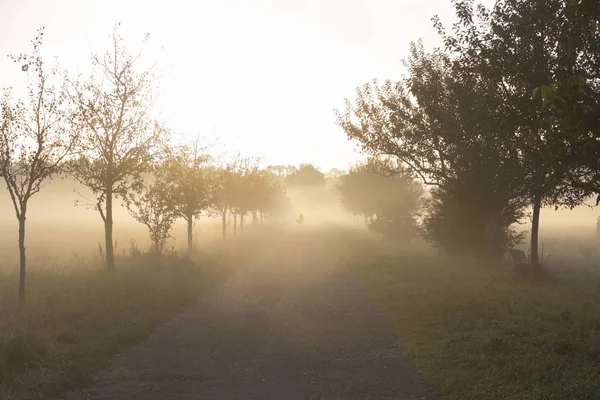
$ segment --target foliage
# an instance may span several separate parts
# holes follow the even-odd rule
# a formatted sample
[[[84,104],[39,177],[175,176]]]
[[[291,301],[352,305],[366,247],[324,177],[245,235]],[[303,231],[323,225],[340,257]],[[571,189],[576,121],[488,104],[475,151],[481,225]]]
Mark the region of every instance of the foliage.
[[[573,68],[561,75],[549,77],[532,89],[533,98],[541,98],[543,106],[551,117],[542,122],[548,125],[552,123],[559,128],[554,131],[554,145],[544,153],[540,153],[539,157],[554,159],[572,167],[588,169],[593,174],[591,178],[578,180],[578,186],[589,192],[599,192],[597,172],[600,168],[599,160],[600,148],[598,144],[600,120],[600,66],[599,62],[600,48],[600,3],[594,0],[575,0],[564,2],[552,26],[562,34],[558,46],[559,52],[568,54],[575,59]]]
[[[432,189],[430,198],[425,200],[424,215],[422,226],[423,237],[435,246],[448,252],[496,257],[500,257],[505,249],[512,247],[522,241],[524,233],[515,231],[513,225],[524,218],[524,205],[521,199],[511,200],[502,207],[499,217],[495,219],[493,224],[488,226],[489,217],[488,198],[480,189],[477,184],[468,185],[461,183],[454,186],[439,187]],[[492,237],[491,243],[487,237]],[[493,228],[493,232],[488,231]]]
[[[579,185],[591,172],[559,161],[556,157],[547,157],[562,143],[561,132],[563,128],[556,118],[531,96],[532,89],[543,82],[571,75],[581,64],[572,32],[566,32],[560,27],[568,5],[564,0],[548,0],[537,2],[517,0],[498,1],[491,11],[480,5],[475,16],[471,1],[455,1],[457,13],[462,22],[455,27],[453,36],[446,35],[438,19],[436,24],[448,48],[456,54],[456,65],[460,65],[460,70],[481,76],[495,92],[502,92],[504,107],[509,111],[505,118],[514,133],[509,143],[516,145],[521,144],[519,155],[523,159],[524,194],[528,197],[533,209],[531,246],[532,262],[537,265],[538,259],[537,239],[539,222],[539,211],[543,205],[558,207],[567,206],[571,208],[582,203],[590,193]]]
[[[33,41],[33,51],[31,55],[23,54],[11,57],[15,63],[19,63],[28,80],[28,101],[13,101],[10,95],[10,90],[6,90],[0,104],[0,173],[4,179],[19,223],[19,233],[18,238],[20,258],[19,304],[23,304],[25,300],[25,276],[26,272],[25,233],[28,203],[32,196],[39,192],[43,185],[62,172],[62,163],[69,157],[78,138],[77,133],[68,126],[65,85],[52,82],[58,72],[56,68],[47,71],[41,56],[41,48],[44,31],[42,27]]]
[[[322,187],[325,183],[325,178],[324,174],[317,169],[314,165],[310,164],[301,164],[296,171],[295,169],[285,177],[285,182],[288,187]]]
[[[340,178],[339,189],[342,203],[348,211],[358,214],[362,214],[372,230],[394,238],[409,237],[416,233],[416,219],[420,205],[423,188],[421,184],[413,179],[411,175],[398,171],[398,166],[380,159],[372,159],[365,163],[356,165],[350,169],[349,173]]]
[[[186,220],[188,235],[188,252],[193,249],[193,223],[200,217],[201,213],[206,211],[212,206],[214,179],[212,172],[208,167],[210,160],[204,149],[200,149],[197,141],[194,146],[185,146],[172,150],[163,161],[155,170],[163,184],[168,187],[175,216]]]
[[[513,216],[523,215],[517,207],[532,206],[531,254],[533,264],[538,262],[538,235],[540,210],[543,206],[574,207],[583,203],[595,186],[600,165],[591,145],[579,146],[587,151],[588,163],[573,162],[583,156],[577,148],[580,142],[595,143],[589,129],[577,135],[564,121],[565,114],[551,112],[531,96],[532,91],[541,93],[550,108],[559,109],[556,104],[548,101],[549,96],[561,102],[562,95],[548,87],[533,89],[553,80],[563,81],[577,72],[585,71],[590,76],[597,74],[598,32],[588,24],[575,26],[593,7],[576,6],[584,13],[573,13],[572,2],[560,0],[527,1],[523,0],[499,0],[491,10],[481,5],[475,8],[473,0],[454,0],[458,21],[449,35],[435,16],[434,25],[438,30],[447,49],[426,53],[421,44],[413,44],[406,65],[409,74],[402,81],[367,84],[358,89],[355,104],[347,102],[346,111],[338,114],[338,123],[352,140],[358,141],[366,154],[394,156],[427,184],[438,186],[438,200],[450,201],[454,192],[475,194],[462,198],[465,215],[477,209],[474,197],[485,203],[488,211],[477,216],[486,231],[495,231],[509,208]],[[586,116],[594,127],[600,114],[588,110],[594,102],[588,99]],[[581,87],[583,80],[570,77],[570,87]],[[501,238],[490,237],[486,247],[502,242]],[[591,95],[596,78],[585,93]]]
[[[411,54],[405,63],[410,74],[399,82],[386,81],[382,86],[375,81],[358,89],[355,105],[347,101],[345,113],[338,112],[338,123],[350,138],[359,142],[364,152],[373,155],[388,155],[399,161],[401,168],[415,174],[426,184],[439,188],[437,193],[457,191],[471,192],[475,197],[464,196],[459,206],[464,208],[465,214],[471,214],[478,208],[484,212],[472,216],[481,219],[479,226],[497,226],[507,202],[524,196],[525,172],[519,155],[512,145],[513,126],[507,123],[507,108],[500,92],[489,92],[487,83],[481,76],[460,71],[449,54],[437,50],[430,54],[425,52],[421,43],[411,44]],[[479,238],[486,238],[484,229],[469,236],[478,240],[467,245],[469,252],[480,252]],[[501,240],[489,235],[487,247],[491,250],[493,243]],[[443,230],[455,229],[452,223]],[[478,206],[481,201],[486,207]]]
[[[70,80],[70,96],[75,105],[73,120],[75,124],[74,128],[80,131],[82,140],[77,159],[72,165],[72,172],[78,181],[90,189],[96,197],[93,206],[99,213],[105,226],[107,269],[115,270],[112,234],[113,226],[113,198],[125,198],[130,191],[138,190],[142,184],[142,174],[147,170],[161,148],[161,143],[168,133],[167,129],[157,122],[150,120],[149,109],[152,103],[151,89],[152,77],[150,68],[137,72],[136,67],[142,53],[131,56],[123,46],[123,39],[115,29],[111,37],[113,50],[106,53],[103,57],[93,56],[94,73],[87,79]]]
[[[126,202],[128,211],[137,222],[144,224],[148,228],[151,241],[153,244],[153,252],[159,256],[163,254],[163,250],[166,242],[171,237],[170,232],[178,215],[177,208],[174,199],[174,195],[169,185],[163,180],[157,179],[153,184],[144,183],[138,191],[131,191],[127,193]]]

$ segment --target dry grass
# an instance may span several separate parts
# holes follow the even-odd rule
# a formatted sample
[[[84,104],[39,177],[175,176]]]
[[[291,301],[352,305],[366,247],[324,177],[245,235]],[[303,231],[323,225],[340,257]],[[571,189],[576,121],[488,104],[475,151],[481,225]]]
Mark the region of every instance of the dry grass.
[[[406,353],[424,379],[434,385],[440,395],[455,399],[600,399],[600,278],[581,269],[576,273],[571,269],[569,274],[555,273],[553,278],[543,283],[533,284],[517,280],[506,269],[488,266],[466,259],[445,259],[432,253],[406,246],[402,248],[385,244],[368,235],[339,233],[336,244],[344,254],[343,259],[368,292],[394,322],[404,342]]]
[[[106,274],[99,269],[100,264],[89,257],[68,257],[67,253],[61,261],[55,262],[41,254],[32,254],[27,281],[27,304],[25,309],[20,311],[16,309],[17,289],[17,273],[13,267],[0,272],[0,399],[59,399],[67,390],[89,384],[94,374],[106,365],[122,347],[138,342],[149,334],[158,325],[193,301],[200,293],[226,276],[240,256],[231,248],[226,250],[217,245],[203,246],[204,250],[192,262],[180,258],[158,263],[142,256],[120,256],[118,273]],[[90,247],[88,255],[95,250]]]

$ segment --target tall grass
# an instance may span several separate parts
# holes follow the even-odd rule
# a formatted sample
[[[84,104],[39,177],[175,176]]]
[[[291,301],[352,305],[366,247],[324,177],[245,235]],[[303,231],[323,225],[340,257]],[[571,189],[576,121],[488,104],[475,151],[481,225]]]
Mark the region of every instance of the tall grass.
[[[68,390],[90,383],[94,374],[106,365],[122,347],[130,345],[144,338],[159,324],[189,304],[203,291],[226,276],[232,265],[220,249],[215,247],[189,260],[173,258],[156,263],[144,255],[121,257],[117,274],[105,274],[98,262],[79,266],[36,264],[32,263],[27,278],[27,306],[20,311],[16,306],[18,276],[15,270],[0,272],[0,399],[48,399],[59,398]]]

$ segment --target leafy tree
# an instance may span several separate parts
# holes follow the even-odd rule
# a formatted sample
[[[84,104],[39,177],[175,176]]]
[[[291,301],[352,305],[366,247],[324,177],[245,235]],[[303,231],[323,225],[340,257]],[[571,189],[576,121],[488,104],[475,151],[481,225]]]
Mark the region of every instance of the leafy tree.
[[[247,206],[252,216],[252,223],[255,224],[259,223],[259,213],[264,210],[269,201],[269,197],[273,194],[271,190],[271,182],[268,173],[264,170],[260,170],[256,167],[247,177],[247,191],[246,198]]]
[[[373,159],[366,163],[360,164],[350,169],[349,173],[341,178],[339,188],[343,205],[350,211],[364,215],[366,224],[374,231],[397,238],[404,238],[416,233],[416,219],[423,192],[422,185],[416,181],[408,174],[398,171],[398,166],[378,159]]]
[[[561,32],[556,47],[556,53],[568,54],[576,58],[576,64],[570,73],[549,77],[532,91],[533,97],[542,99],[542,104],[552,117],[541,121],[547,125],[553,124],[560,128],[553,130],[553,145],[544,152],[537,151],[537,155],[541,158],[554,160],[573,167],[588,169],[591,173],[579,180],[578,187],[590,192],[600,193],[597,174],[600,169],[600,147],[598,143],[600,135],[600,4],[596,0],[574,0],[561,2],[561,7],[553,24],[553,28]],[[538,150],[530,144],[529,149]],[[596,206],[600,202],[599,195]]]
[[[287,197],[285,188],[279,183],[276,182],[269,185],[264,196],[264,200],[261,204],[259,211],[261,215],[261,221],[265,216],[268,218],[277,218],[283,216],[290,211],[291,207],[290,199]]]
[[[63,161],[70,155],[77,138],[76,131],[69,129],[67,114],[65,88],[63,84],[55,84],[51,81],[57,76],[57,69],[46,70],[40,53],[44,31],[42,27],[33,41],[33,53],[11,57],[28,77],[28,101],[12,101],[9,90],[6,90],[3,98],[0,103],[1,114],[0,125],[0,172],[3,177],[13,205],[18,223],[18,241],[20,264],[19,295],[19,304],[24,306],[25,300],[26,266],[26,221],[29,200],[47,183],[61,172]]]
[[[467,181],[434,188],[430,191],[430,197],[424,201],[424,217],[422,223],[422,231],[424,238],[438,248],[453,253],[459,253],[484,254],[488,256],[499,257],[505,249],[521,242],[524,234],[516,231],[513,227],[514,222],[521,220],[525,215],[524,209],[525,201],[521,198],[510,200],[501,208],[500,215],[495,219],[493,224],[485,224],[489,215],[487,208],[488,197],[482,192],[478,181]],[[478,174],[474,174],[475,179],[482,179]]]
[[[298,169],[293,171],[286,176],[286,183],[288,186],[305,187],[311,186],[314,187],[322,187],[325,183],[325,178],[323,173],[319,171],[316,167],[310,164],[303,164],[298,167]]]
[[[379,197],[382,193],[377,193],[373,191],[374,181],[379,180],[381,177],[369,171],[366,165],[358,165],[350,169],[349,173],[341,177],[339,187],[341,198],[341,202],[345,209],[355,214],[359,214],[364,215],[365,225],[368,225],[368,220],[375,214],[379,204]]]
[[[436,24],[448,48],[457,54],[456,65],[460,66],[457,72],[478,75],[492,91],[502,93],[506,114],[505,121],[512,130],[514,135],[507,137],[508,143],[525,143],[518,154],[522,159],[522,171],[525,182],[522,193],[528,198],[533,210],[531,236],[531,259],[533,265],[538,265],[538,239],[540,210],[545,205],[558,207],[567,206],[572,208],[585,200],[588,194],[577,185],[588,171],[560,162],[554,157],[543,157],[556,147],[562,128],[531,96],[532,89],[544,82],[572,75],[580,63],[578,53],[573,45],[565,39],[559,22],[568,4],[562,0],[525,1],[521,0],[499,0],[491,11],[479,5],[476,19],[471,0],[454,2],[461,23],[455,26],[454,35],[446,36],[438,20]]]
[[[157,171],[158,175],[162,177],[162,181],[167,185],[171,193],[174,210],[176,216],[185,220],[187,227],[187,235],[188,251],[191,252],[193,248],[193,224],[199,218],[201,213],[208,210],[212,202],[212,171],[206,167],[211,158],[199,146],[197,141],[194,146],[184,146],[172,152]]]
[[[90,189],[96,197],[94,207],[99,213],[104,223],[106,252],[106,264],[109,271],[115,271],[113,243],[113,199],[118,198],[125,199],[129,192],[139,190],[143,184],[142,174],[147,171],[168,132],[161,124],[152,121],[149,114],[149,109],[152,103],[151,91],[152,67],[136,73],[136,67],[141,55],[131,56],[123,46],[123,39],[115,30],[111,36],[112,49],[102,57],[93,56],[94,73],[87,79],[70,80],[70,96],[76,107],[73,119],[77,129],[81,132],[82,140],[77,159],[72,165],[72,173],[78,181]]]
[[[233,188],[235,176],[234,175],[234,162],[230,162],[219,168],[212,168],[208,170],[212,181],[212,211],[221,217],[222,225],[222,238],[225,242],[227,235],[227,217],[231,209],[233,202],[233,197],[234,193]]]
[[[477,185],[478,196],[464,199],[463,207],[467,210],[476,209],[480,201],[486,205],[483,214],[479,216],[487,230],[494,232],[493,226],[498,224],[508,202],[522,195],[524,184],[521,160],[509,139],[513,133],[512,125],[506,123],[507,111],[502,93],[490,91],[485,80],[476,74],[461,73],[450,55],[440,50],[429,53],[425,52],[421,43],[411,44],[411,54],[405,63],[409,75],[397,83],[387,81],[382,85],[375,81],[358,88],[355,104],[346,101],[345,113],[338,112],[338,123],[352,140],[358,141],[364,152],[372,156],[390,156],[396,159],[405,171],[413,173],[427,185],[437,186],[441,190],[468,185],[474,180]],[[480,253],[477,243],[470,243],[470,251]],[[473,236],[485,237],[485,229],[481,228],[478,232],[473,232]],[[496,241],[493,237],[489,237],[489,247]]]
[[[230,164],[230,174],[228,182],[228,208],[234,220],[234,235],[237,235],[237,222],[239,216],[240,226],[240,230],[243,232],[245,216],[251,211],[256,209],[258,198],[254,187],[259,175],[257,160],[250,158],[239,158]]]
[[[165,245],[168,239],[171,238],[170,232],[178,216],[177,207],[175,200],[174,194],[167,182],[158,178],[151,184],[145,183],[136,191],[128,191],[126,201],[127,208],[131,216],[140,223],[144,224],[148,228],[151,241],[153,245],[153,251],[157,256],[161,256]]]

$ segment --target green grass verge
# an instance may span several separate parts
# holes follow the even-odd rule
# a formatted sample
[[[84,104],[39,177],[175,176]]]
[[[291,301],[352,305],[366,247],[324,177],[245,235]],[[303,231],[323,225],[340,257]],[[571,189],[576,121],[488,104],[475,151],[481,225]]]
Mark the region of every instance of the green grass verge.
[[[211,263],[210,267],[199,268],[188,265],[170,265],[162,267],[144,267],[122,268],[116,274],[88,271],[59,272],[51,270],[29,273],[28,280],[26,309],[21,312],[15,311],[16,291],[16,278],[12,275],[0,276],[0,399],[17,400],[58,399],[70,390],[91,384],[94,375],[107,365],[119,350],[140,341],[149,335],[155,327],[188,305],[204,290],[224,278],[231,268],[220,260],[203,260]]]
[[[600,399],[600,282],[597,277],[589,276],[554,278],[547,282],[531,284],[513,279],[507,270],[488,267],[468,260],[446,259],[423,251],[395,248],[363,235],[339,236],[338,244],[343,260],[370,295],[395,324],[404,343],[406,355],[423,378],[436,388],[440,396],[456,399]]]

